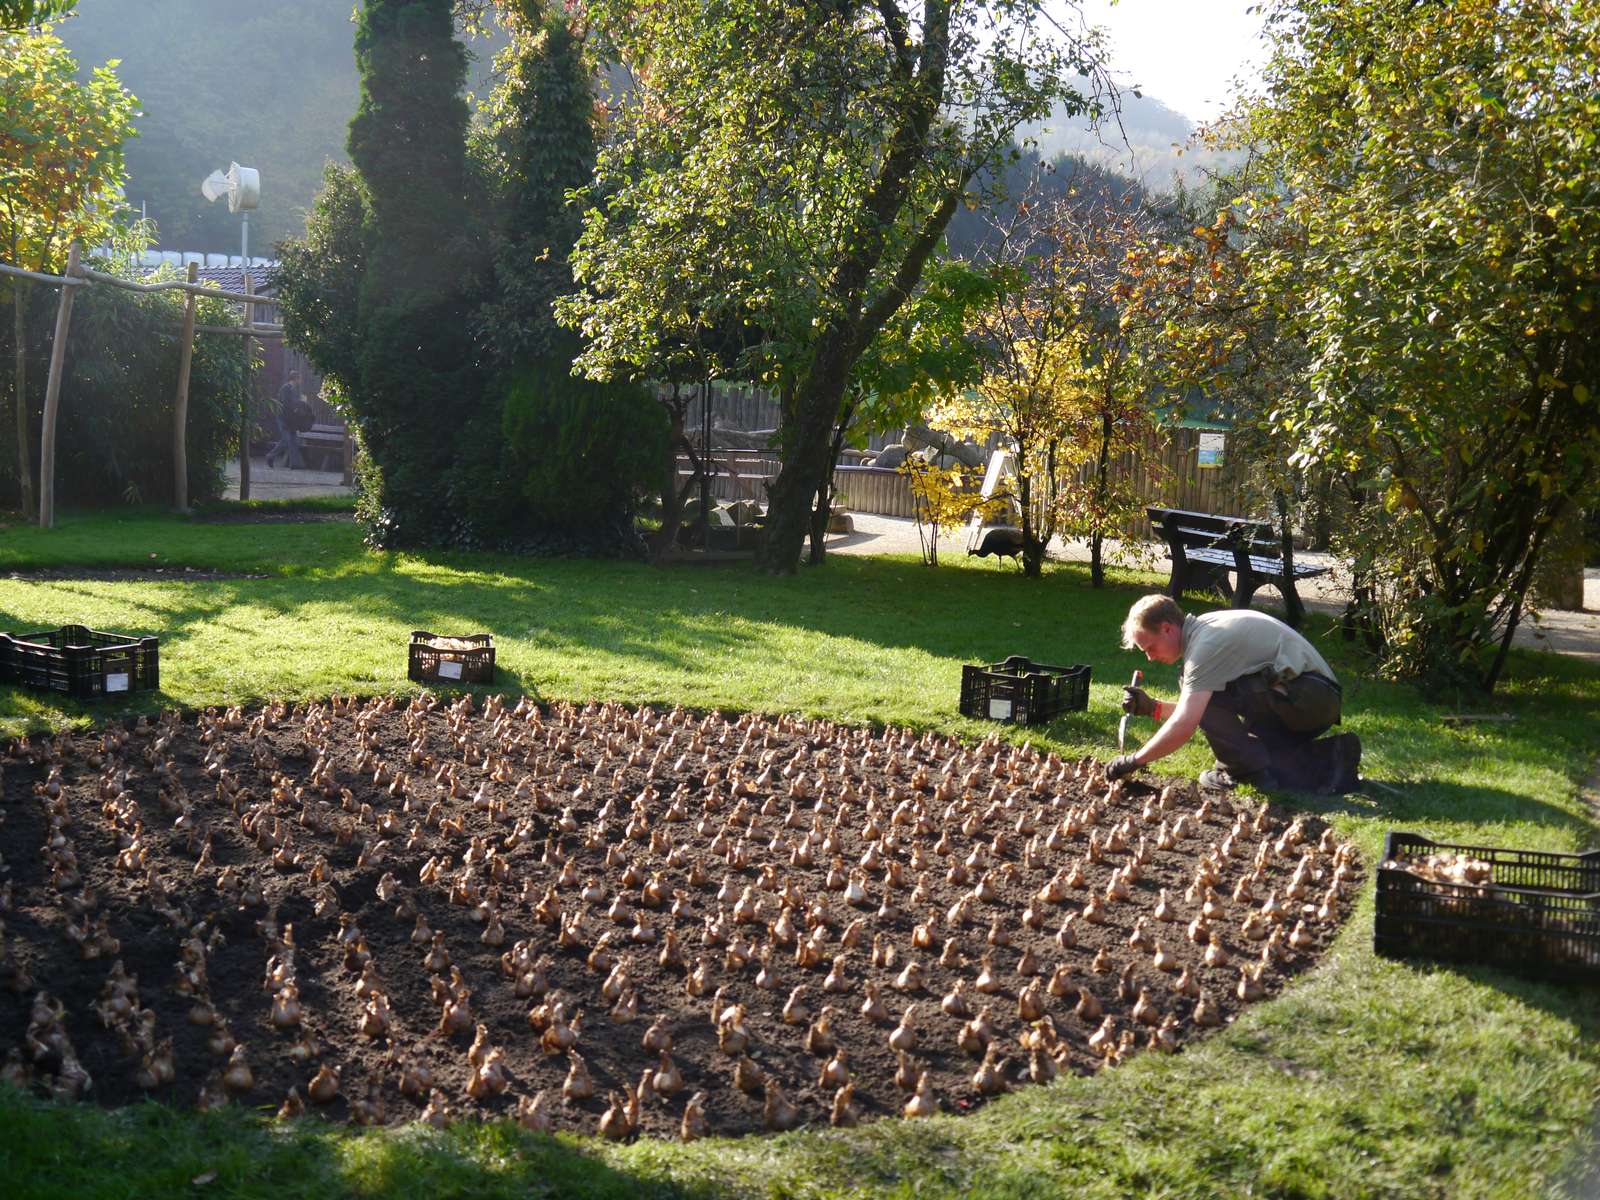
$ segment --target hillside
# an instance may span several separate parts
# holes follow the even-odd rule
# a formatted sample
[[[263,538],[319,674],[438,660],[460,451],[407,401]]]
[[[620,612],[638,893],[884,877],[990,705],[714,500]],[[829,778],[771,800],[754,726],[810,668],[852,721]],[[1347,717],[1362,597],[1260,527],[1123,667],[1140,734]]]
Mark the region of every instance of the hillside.
[[[1019,130],[1018,140],[1034,139],[1040,157],[1048,161],[1061,157],[1077,157],[1105,170],[1134,179],[1152,194],[1172,191],[1176,178],[1191,188],[1203,182],[1206,171],[1228,166],[1232,157],[1185,148],[1195,124],[1187,117],[1149,95],[1139,96],[1124,91],[1118,99],[1119,112],[1104,119],[1096,130],[1087,120],[1057,116]]]
[[[202,178],[233,160],[261,171],[263,200],[249,222],[251,253],[268,255],[277,241],[300,233],[327,159],[343,161],[347,126],[358,100],[358,84],[352,52],[351,4],[344,0],[80,0],[77,13],[57,28],[85,70],[109,59],[120,59],[119,76],[140,101],[139,136],[128,145],[128,202],[156,222],[160,248],[239,253],[241,220],[221,202],[207,203],[198,191]],[[1022,129],[1018,139],[1032,138],[1041,159],[1082,158],[1100,176],[1127,175],[1151,193],[1170,190],[1176,175],[1192,186],[1215,160],[1212,155],[1177,152],[1192,130],[1192,122],[1156,99],[1123,94],[1119,119],[1107,119],[1096,132],[1081,120],[1052,120]],[[469,90],[484,93],[494,44],[480,40],[467,43],[475,58]],[[974,235],[957,220],[951,242],[969,243]]]
[[[209,203],[198,192],[202,178],[233,160],[261,170],[262,206],[250,216],[250,246],[252,254],[269,254],[276,241],[301,232],[326,160],[344,160],[346,129],[358,100],[350,0],[80,0],[76,14],[56,28],[83,68],[120,58],[119,76],[140,102],[139,136],[128,145],[128,202],[157,222],[161,248],[239,253],[241,218],[228,212],[225,202]],[[493,51],[480,43],[477,88]]]

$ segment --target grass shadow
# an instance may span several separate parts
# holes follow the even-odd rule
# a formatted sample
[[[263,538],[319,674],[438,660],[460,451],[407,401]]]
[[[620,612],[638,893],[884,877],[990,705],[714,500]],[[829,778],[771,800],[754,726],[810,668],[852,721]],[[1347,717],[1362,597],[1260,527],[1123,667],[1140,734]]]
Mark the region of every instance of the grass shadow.
[[[9,1200],[98,1200],[102,1197],[212,1195],[273,1200],[306,1194],[307,1184],[316,1180],[316,1195],[335,1197],[383,1196],[395,1200],[449,1196],[512,1200],[534,1195],[609,1198],[706,1196],[706,1188],[689,1189],[630,1171],[597,1155],[599,1142],[528,1133],[508,1121],[459,1122],[442,1131],[418,1123],[357,1131],[308,1118],[288,1122],[234,1107],[212,1112],[185,1112],[148,1101],[115,1111],[42,1101],[0,1084],[0,1184]]]

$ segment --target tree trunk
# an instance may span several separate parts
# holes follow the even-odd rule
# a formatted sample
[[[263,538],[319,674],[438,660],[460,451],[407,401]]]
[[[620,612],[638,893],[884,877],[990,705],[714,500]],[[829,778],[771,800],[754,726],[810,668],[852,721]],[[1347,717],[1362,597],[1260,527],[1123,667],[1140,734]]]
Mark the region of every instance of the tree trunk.
[[[680,488],[677,477],[677,457],[680,447],[686,448],[697,469],[690,481],[690,487],[699,473],[700,461],[694,454],[685,432],[685,407],[679,396],[678,389],[675,384],[672,398],[664,403],[669,415],[670,427],[661,500],[662,520],[661,528],[650,541],[650,560],[659,563],[674,547],[684,503],[684,491]]]
[[[831,433],[844,396],[849,370],[858,355],[850,333],[834,328],[816,353],[811,372],[797,390],[790,418],[783,432],[784,464],[769,486],[766,536],[755,557],[758,569],[775,574],[794,574],[810,529],[817,486],[827,468]]]
[[[26,387],[27,380],[26,359],[26,281],[15,277],[12,281],[14,356],[14,394],[18,457],[18,474],[21,511],[31,514],[34,510],[35,500],[31,467],[30,432]]]
[[[1377,601],[1372,582],[1370,570],[1357,569],[1353,573],[1351,598],[1345,608],[1341,621],[1341,632],[1346,640],[1352,640],[1359,635],[1368,649],[1374,653],[1381,652],[1384,640],[1377,612]],[[1362,485],[1346,475],[1345,481],[1353,523],[1358,520],[1366,499]]]
[[[1019,470],[1018,477],[1019,505],[1021,513],[1022,537],[1022,557],[1025,577],[1041,578],[1045,544],[1033,520],[1032,485],[1026,473]],[[1019,446],[1018,463],[1024,462],[1025,458]]]
[[[825,473],[818,486],[810,534],[810,565],[820,565],[824,562],[827,526],[831,517],[833,497],[833,479],[842,450],[847,429],[856,408],[856,401],[849,401],[834,426]]]
[[[1551,520],[1541,525],[1533,537],[1531,546],[1522,568],[1510,588],[1510,608],[1497,651],[1482,681],[1485,694],[1492,694],[1500,677],[1526,602],[1526,596],[1533,579],[1548,534],[1555,526],[1564,505],[1558,502],[1553,509]]]
[[[862,294],[881,259],[883,244],[880,236],[872,253],[860,253],[842,266],[835,281],[837,298],[844,302],[848,314],[836,318],[819,332],[808,370],[791,405],[786,404],[782,441],[783,467],[768,488],[769,503],[766,536],[756,556],[756,569],[775,574],[794,574],[812,521],[812,502],[827,464],[830,434],[839,415],[853,367],[865,348],[912,293],[925,263],[940,240],[970,175],[964,176],[928,218],[881,292],[863,304]],[[898,145],[889,157],[896,162],[880,180],[868,205],[869,213],[886,228],[891,223],[908,189],[913,153]],[[919,145],[937,105],[912,120]],[[906,135],[901,130],[893,140],[897,142]]]
[[[1090,541],[1091,555],[1091,586],[1098,589],[1104,586],[1103,543],[1104,539],[1103,519],[1107,508],[1106,498],[1109,487],[1109,450],[1111,437],[1112,421],[1109,413],[1103,413],[1101,419],[1101,435],[1097,458],[1093,510],[1095,523]]]

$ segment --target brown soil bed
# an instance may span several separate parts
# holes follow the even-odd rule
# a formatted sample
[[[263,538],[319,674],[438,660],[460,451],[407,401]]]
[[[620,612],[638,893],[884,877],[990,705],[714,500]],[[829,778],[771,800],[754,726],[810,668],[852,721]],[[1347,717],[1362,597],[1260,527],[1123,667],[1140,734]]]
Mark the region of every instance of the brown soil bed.
[[[427,1115],[504,1115],[540,1092],[555,1127],[594,1131],[614,1094],[661,1064],[644,1039],[668,1035],[681,1090],[647,1097],[639,1108],[640,1133],[677,1137],[688,1097],[699,1092],[710,1132],[757,1132],[775,1121],[827,1122],[836,1092],[795,1000],[815,1017],[825,1006],[863,1120],[902,1112],[912,1074],[944,1111],[965,1111],[1033,1076],[1098,1070],[1150,1045],[1172,1050],[1241,1011],[1241,964],[1251,968],[1250,998],[1271,996],[1318,957],[1346,912],[1357,866],[1314,819],[1285,823],[1177,785],[1106,786],[1099,766],[1012,747],[792,720],[601,706],[468,709],[425,698],[217,713],[10,747],[0,812],[0,1041],[7,1078],[39,1090],[114,1106],[148,1095],[180,1106],[228,1102],[271,1108],[338,1073],[337,1095],[306,1107],[335,1119],[414,1120],[430,1098],[402,1091],[425,1068],[435,1092]],[[1189,933],[1204,899],[1191,888],[1204,860],[1215,874],[1212,966]],[[595,1095],[562,1099],[573,1060],[558,1044],[572,1028]],[[916,1043],[901,1060],[889,1037],[912,1002]],[[363,1026],[362,967],[390,1014]],[[940,1010],[957,983],[986,1030]],[[1114,873],[1143,858],[1124,898],[1106,898]],[[222,1077],[234,1043],[251,1074]],[[769,1111],[757,1086],[757,1072],[778,1086]],[[871,986],[887,1016],[862,1013]],[[714,1026],[712,1010],[743,1009]]]

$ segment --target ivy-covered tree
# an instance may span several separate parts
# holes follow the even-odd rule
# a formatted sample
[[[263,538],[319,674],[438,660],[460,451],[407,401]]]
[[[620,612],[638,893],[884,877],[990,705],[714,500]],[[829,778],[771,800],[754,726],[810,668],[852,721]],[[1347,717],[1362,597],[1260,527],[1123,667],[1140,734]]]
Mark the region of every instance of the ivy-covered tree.
[[[114,227],[116,199],[123,176],[123,143],[133,133],[134,99],[119,83],[112,62],[93,70],[86,80],[78,77],[76,63],[56,36],[43,28],[0,34],[0,253],[9,264],[42,273],[64,267],[71,241],[92,245],[106,238]],[[28,411],[27,296],[32,283],[10,276],[0,283],[11,299],[13,364],[11,388],[21,508],[33,509],[32,441]]]
[[[570,196],[591,182],[595,157],[595,96],[582,40],[566,15],[533,0],[508,0],[498,11],[509,44],[496,58],[498,83],[484,107],[471,143],[492,213],[490,240],[493,276],[472,322],[480,360],[494,371],[483,404],[464,435],[449,482],[471,540],[553,549],[608,553],[638,549],[632,526],[639,487],[655,483],[668,463],[664,415],[639,382],[574,378],[571,367],[582,346],[577,334],[555,323],[552,302],[573,288],[569,255],[581,227],[581,211]]]
[[[574,334],[555,323],[552,302],[573,288],[569,254],[582,226],[581,210],[567,198],[570,191],[586,187],[593,176],[596,151],[594,93],[580,38],[563,15],[545,13],[541,0],[507,0],[500,19],[510,42],[495,58],[497,84],[481,108],[472,139],[473,155],[493,198],[493,286],[473,321],[484,359],[502,366],[555,356],[571,362],[581,347]]]
[[[1372,500],[1337,539],[1368,585],[1365,621],[1392,672],[1488,691],[1499,681],[1541,552],[1563,516],[1600,479],[1600,156],[1600,5],[1593,0],[1467,0],[1442,6],[1387,0],[1282,0],[1268,12],[1273,45],[1264,98],[1241,115],[1240,136],[1257,150],[1257,187],[1234,207],[1256,296],[1292,323],[1308,354],[1304,387],[1291,391],[1271,419],[1302,465],[1334,468],[1366,483]]]
[[[363,508],[373,540],[384,545],[430,544],[449,539],[450,512],[440,501],[441,483],[453,464],[454,438],[476,407],[482,385],[467,329],[481,270],[480,230],[468,199],[466,144],[468,109],[462,94],[467,59],[454,31],[451,0],[366,0],[359,13],[354,47],[361,80],[361,100],[349,132],[349,155],[361,179],[365,204],[364,265],[356,308],[356,381],[345,400],[373,469],[363,473]]]
[[[671,326],[741,324],[759,334],[743,357],[743,373],[777,386],[782,399],[781,470],[770,486],[767,534],[757,564],[768,572],[795,570],[819,494],[827,495],[830,445],[855,366],[892,315],[907,301],[975,174],[1006,150],[1015,127],[1060,105],[1079,113],[1093,104],[1072,82],[1074,71],[1096,72],[1091,46],[1057,37],[1034,0],[983,3],[945,0],[794,4],[784,0],[740,0],[708,6],[697,0],[668,0],[643,7],[623,0],[594,0],[587,11],[633,77],[634,93],[613,114],[615,134],[600,156],[597,200],[574,256],[584,289],[568,312],[591,338],[583,366],[603,370],[603,358],[639,358]]]
[[[355,171],[329,166],[303,242],[284,244],[280,293],[287,332],[332,382],[363,444],[361,512],[378,544],[450,544],[568,552],[610,552],[637,545],[631,526],[639,487],[655,481],[664,460],[664,426],[660,412],[641,387],[572,378],[578,339],[551,317],[552,300],[573,285],[567,257],[581,221],[567,194],[591,181],[595,106],[581,42],[565,18],[530,0],[507,0],[495,10],[509,44],[496,62],[498,83],[470,137],[459,92],[463,59],[451,31],[451,5],[440,0],[371,0],[363,10],[356,40],[364,98],[349,139]]]

